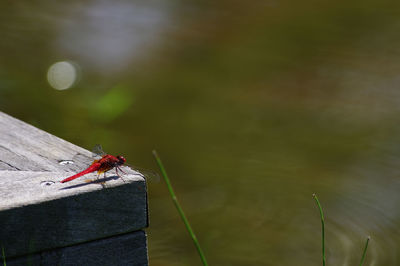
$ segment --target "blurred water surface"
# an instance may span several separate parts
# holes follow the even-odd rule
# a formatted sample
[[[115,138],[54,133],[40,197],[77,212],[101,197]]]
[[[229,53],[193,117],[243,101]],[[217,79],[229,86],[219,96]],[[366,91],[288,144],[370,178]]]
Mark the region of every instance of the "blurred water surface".
[[[327,260],[329,265],[358,265],[367,235],[372,236],[365,265],[399,265],[400,243],[400,166],[400,34],[400,3],[393,1],[339,1],[331,2],[255,1],[251,2],[213,1],[76,1],[66,3],[43,1],[17,2],[5,1],[0,3],[0,106],[1,110],[62,138],[89,149],[99,142],[108,153],[125,155],[130,164],[150,169],[157,169],[150,152],[155,147],[162,158],[177,193],[211,265],[320,265],[320,219],[312,194],[317,193],[325,211]],[[201,265],[198,256],[162,182],[149,182],[150,221],[149,236],[149,256],[151,265]],[[76,69],[71,87],[60,91],[52,88],[47,79],[49,67],[58,62],[70,62]],[[65,74],[52,71],[53,78],[63,78]]]

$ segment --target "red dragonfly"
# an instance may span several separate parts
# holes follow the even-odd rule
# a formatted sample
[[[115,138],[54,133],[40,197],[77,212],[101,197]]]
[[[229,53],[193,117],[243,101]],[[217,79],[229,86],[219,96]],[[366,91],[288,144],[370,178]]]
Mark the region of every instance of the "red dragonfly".
[[[121,166],[126,162],[126,159],[122,156],[115,156],[107,154],[104,154],[101,159],[97,160],[94,160],[92,164],[86,169],[81,172],[80,172],[61,181],[59,182],[63,183],[68,182],[84,175],[97,171],[99,175],[108,171],[114,168],[116,169],[117,176],[118,174],[118,170],[124,173],[120,167]],[[94,147],[97,148],[99,147]]]

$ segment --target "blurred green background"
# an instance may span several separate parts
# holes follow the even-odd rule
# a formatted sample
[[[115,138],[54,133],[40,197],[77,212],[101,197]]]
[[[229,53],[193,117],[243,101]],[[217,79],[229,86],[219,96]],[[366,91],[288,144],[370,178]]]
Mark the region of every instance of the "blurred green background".
[[[320,265],[320,219],[312,194],[317,193],[325,211],[327,260],[329,265],[358,265],[366,236],[372,236],[365,265],[399,265],[400,243],[400,126],[400,3],[396,1],[202,1],[107,1],[103,0],[81,1],[72,0],[67,2],[39,1],[1,1],[0,9],[0,110],[89,150],[99,142],[108,153],[124,155],[131,165],[157,170],[151,151],[157,149],[166,167],[179,198],[211,265]],[[163,182],[149,181],[150,226],[148,230],[150,265],[201,265],[200,259],[173,205]],[[53,70],[51,66],[60,61],[71,62],[69,71]],[[66,83],[69,89],[59,90],[53,88]]]

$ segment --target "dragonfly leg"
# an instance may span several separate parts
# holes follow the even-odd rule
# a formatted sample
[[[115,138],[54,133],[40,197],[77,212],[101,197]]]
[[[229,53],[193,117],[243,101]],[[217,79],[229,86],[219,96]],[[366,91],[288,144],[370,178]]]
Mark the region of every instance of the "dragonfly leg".
[[[118,171],[122,171],[120,172],[124,173],[117,165],[116,170],[116,172],[117,176],[121,178],[121,179],[125,184],[125,181],[119,173]]]
[[[99,172],[97,173],[96,182],[101,184],[103,187],[103,184],[106,182],[104,181],[100,181],[100,175],[103,173]],[[106,175],[105,177],[105,172],[102,174],[104,174],[103,179],[105,179]]]
[[[124,172],[119,166],[115,167],[124,174],[126,174],[126,172]]]

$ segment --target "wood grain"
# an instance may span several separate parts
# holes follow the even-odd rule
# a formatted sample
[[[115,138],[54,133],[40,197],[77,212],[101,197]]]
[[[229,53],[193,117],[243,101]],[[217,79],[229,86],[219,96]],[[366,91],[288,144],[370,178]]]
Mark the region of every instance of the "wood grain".
[[[91,152],[52,135],[0,112],[0,243],[4,248],[8,258],[59,248],[136,231],[148,226],[146,181],[140,173],[125,167],[124,181],[110,171],[106,178],[98,181],[107,181],[103,184],[96,181],[97,176],[93,173],[61,185],[59,181],[86,168],[92,159]],[[72,160],[74,164],[62,164],[66,160]],[[91,178],[94,182],[84,182]]]

